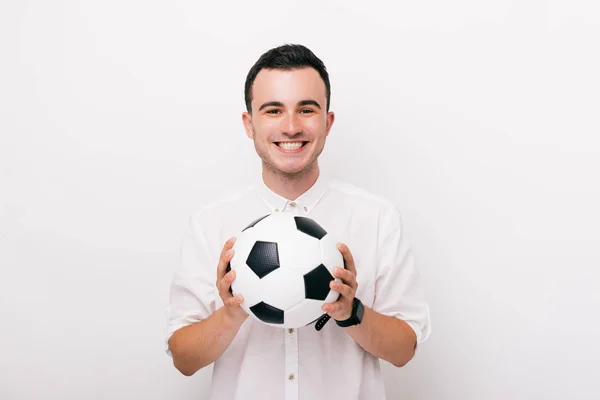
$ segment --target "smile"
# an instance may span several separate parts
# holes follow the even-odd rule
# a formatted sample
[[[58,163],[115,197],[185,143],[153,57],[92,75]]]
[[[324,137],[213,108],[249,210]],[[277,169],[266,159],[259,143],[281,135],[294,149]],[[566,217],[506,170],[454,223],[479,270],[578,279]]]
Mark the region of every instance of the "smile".
[[[275,142],[275,143],[279,149],[283,150],[286,152],[295,152],[300,151],[300,149],[304,147],[307,142],[301,141],[297,141],[299,142]]]

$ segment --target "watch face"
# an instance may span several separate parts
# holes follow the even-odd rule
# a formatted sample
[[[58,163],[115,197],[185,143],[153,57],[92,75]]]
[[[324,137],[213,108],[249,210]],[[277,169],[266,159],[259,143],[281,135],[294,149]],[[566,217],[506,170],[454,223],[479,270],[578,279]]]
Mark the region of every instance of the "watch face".
[[[362,322],[362,320],[364,313],[364,308],[363,304],[359,302],[357,305],[356,310],[356,319],[358,323]]]

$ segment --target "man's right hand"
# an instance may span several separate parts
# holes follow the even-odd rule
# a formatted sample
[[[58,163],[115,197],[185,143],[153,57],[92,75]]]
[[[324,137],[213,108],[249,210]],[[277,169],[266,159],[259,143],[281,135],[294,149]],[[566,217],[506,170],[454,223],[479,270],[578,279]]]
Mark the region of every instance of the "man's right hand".
[[[190,376],[200,369],[212,363],[219,358],[230,345],[248,315],[240,305],[244,301],[241,295],[233,296],[231,289],[231,284],[235,278],[235,271],[226,271],[233,256],[233,246],[236,238],[231,238],[225,244],[221,252],[217,268],[217,278],[216,283],[219,293],[224,305],[206,318],[175,331],[169,340],[169,347],[172,353],[175,367],[185,375]]]
[[[217,268],[217,279],[216,284],[227,313],[231,320],[240,323],[244,321],[248,315],[240,305],[243,301],[243,296],[240,295],[234,296],[231,290],[231,285],[235,277],[235,271],[231,270],[228,271],[229,264],[234,254],[233,246],[237,238],[233,237],[226,242],[221,252],[219,262]]]

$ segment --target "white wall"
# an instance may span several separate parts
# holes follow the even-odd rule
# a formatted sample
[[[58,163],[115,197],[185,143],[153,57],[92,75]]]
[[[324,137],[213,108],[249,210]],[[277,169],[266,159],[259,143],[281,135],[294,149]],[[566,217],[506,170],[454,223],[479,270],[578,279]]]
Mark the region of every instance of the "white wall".
[[[244,77],[260,53],[286,42],[304,43],[326,62],[332,78],[332,109],[338,114],[321,166],[340,178],[390,198],[401,208],[432,309],[433,335],[410,364],[401,370],[385,365],[386,384],[390,399],[599,399],[600,324],[597,315],[600,294],[600,139],[600,50],[600,7],[593,1],[482,1],[359,2],[337,1],[204,3],[197,1],[1,1],[0,8],[0,399],[202,399],[210,384],[210,368],[186,379],[175,370],[162,348],[169,285],[187,217],[197,208],[259,172],[259,162],[241,125]]]

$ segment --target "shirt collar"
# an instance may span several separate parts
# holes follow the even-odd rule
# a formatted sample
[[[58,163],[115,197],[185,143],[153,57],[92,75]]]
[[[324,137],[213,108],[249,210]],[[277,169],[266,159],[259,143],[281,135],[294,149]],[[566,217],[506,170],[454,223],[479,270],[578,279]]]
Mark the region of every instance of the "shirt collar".
[[[260,196],[271,212],[286,211],[292,208],[297,208],[300,213],[305,214],[309,214],[322,198],[328,189],[329,178],[320,173],[315,183],[305,192],[296,199],[291,200],[279,195],[271,190],[264,182],[261,175],[259,182]]]

